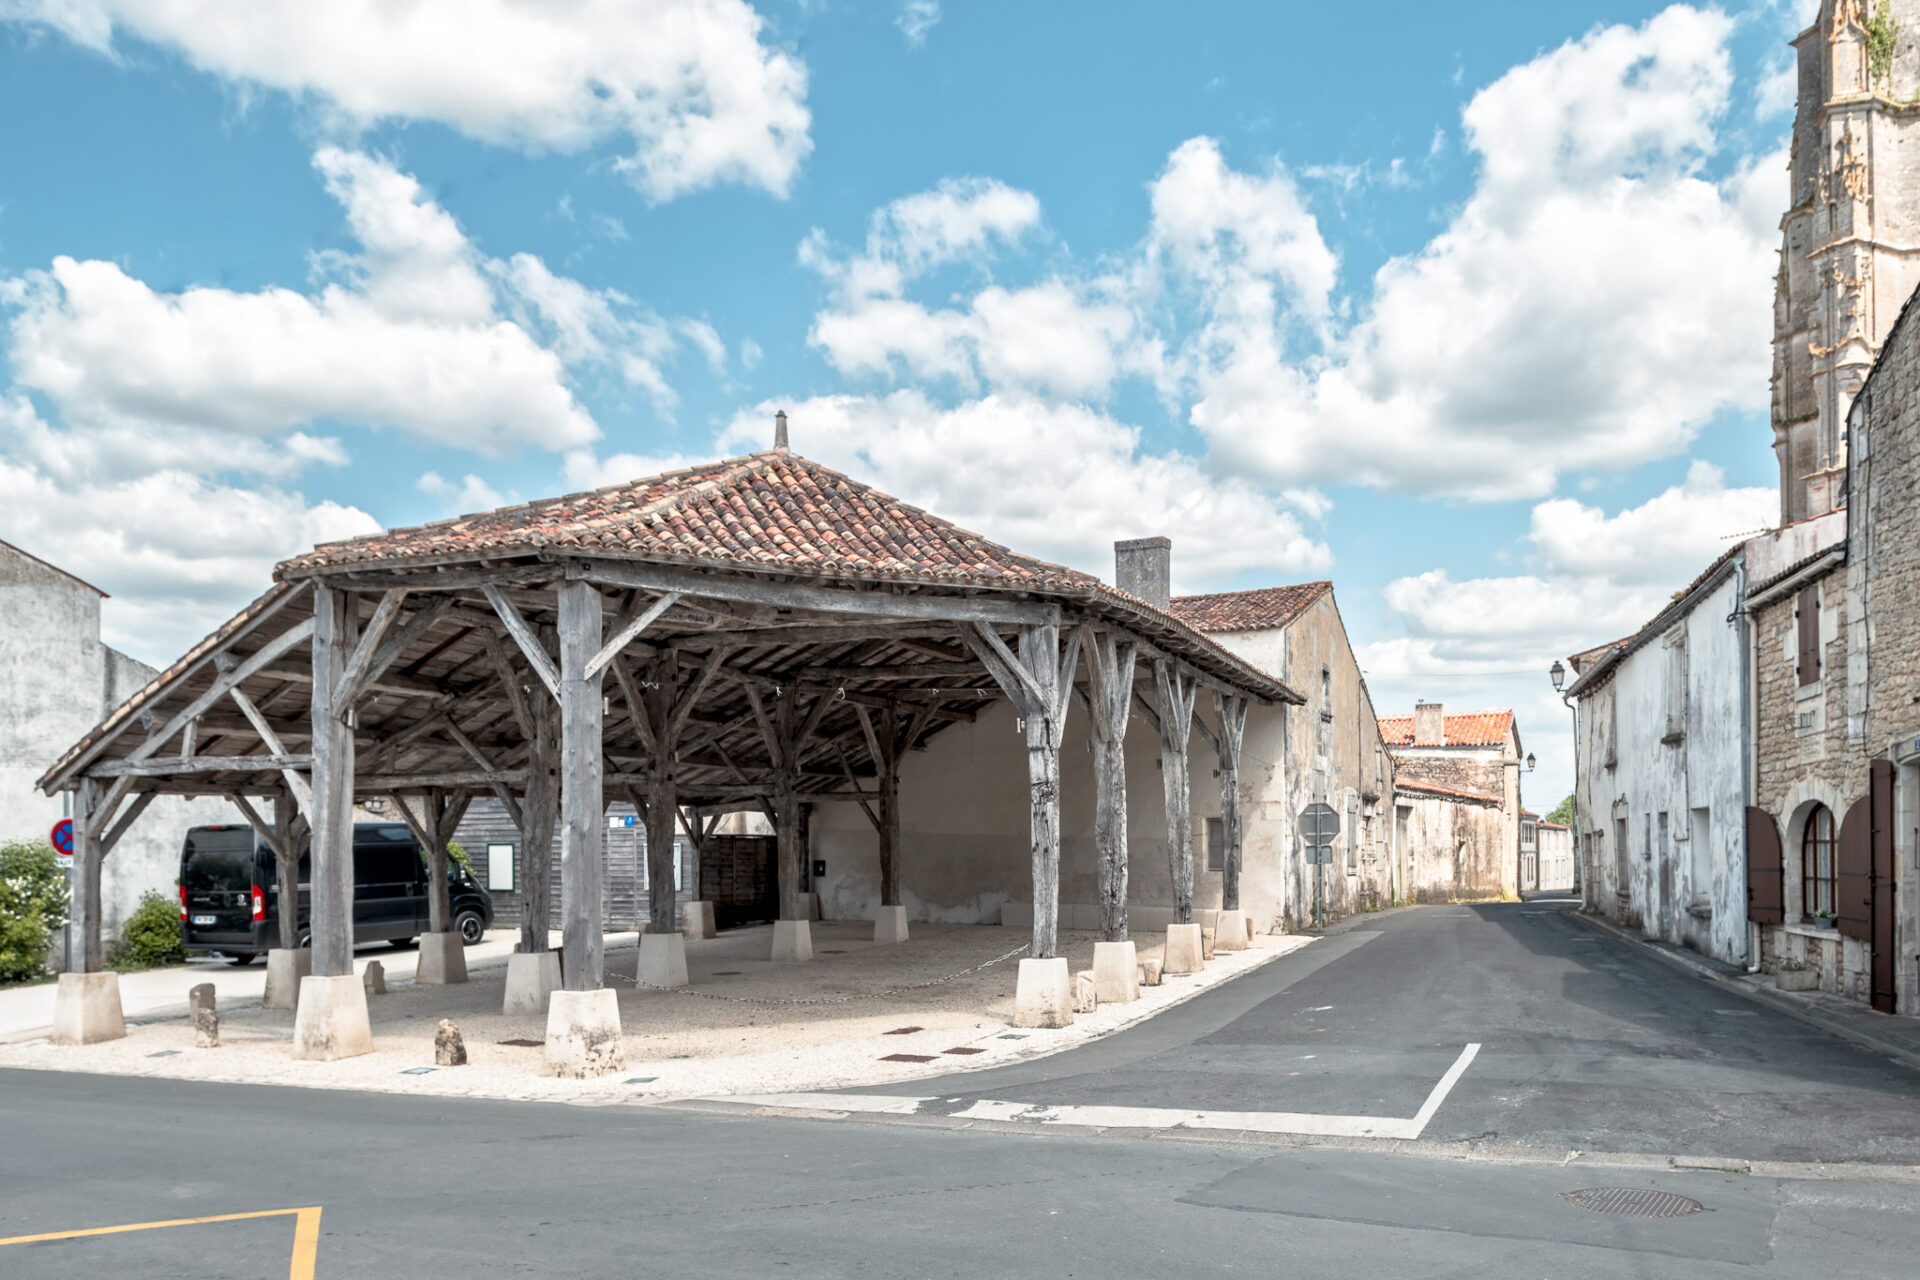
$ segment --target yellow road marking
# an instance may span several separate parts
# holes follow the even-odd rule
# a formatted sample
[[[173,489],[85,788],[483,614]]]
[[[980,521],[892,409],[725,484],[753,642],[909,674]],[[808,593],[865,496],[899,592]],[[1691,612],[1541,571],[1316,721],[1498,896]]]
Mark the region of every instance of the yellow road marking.
[[[81,1238],[164,1228],[292,1215],[296,1217],[296,1229],[289,1280],[312,1280],[316,1265],[321,1205],[302,1208],[252,1212],[104,1227],[4,1238],[0,1238],[0,1246]]]

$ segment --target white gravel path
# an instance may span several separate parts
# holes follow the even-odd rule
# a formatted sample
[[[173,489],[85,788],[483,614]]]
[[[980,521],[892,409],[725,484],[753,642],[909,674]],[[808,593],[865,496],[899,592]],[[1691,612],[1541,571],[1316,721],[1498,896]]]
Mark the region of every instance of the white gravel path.
[[[1256,937],[1248,952],[1220,952],[1201,974],[1169,978],[1134,1003],[1105,1005],[1060,1030],[1017,1030],[1010,1026],[1017,957],[949,982],[903,991],[998,958],[1024,942],[1024,932],[996,927],[914,924],[912,941],[902,946],[874,945],[866,922],[815,922],[813,963],[777,965],[768,962],[771,927],[742,930],[687,946],[692,987],[677,992],[637,988],[632,979],[636,956],[632,942],[608,950],[607,972],[619,995],[628,1071],[593,1081],[559,1080],[540,1076],[542,1049],[501,1042],[544,1039],[544,1018],[502,1016],[504,967],[486,966],[466,985],[427,988],[395,981],[387,995],[370,997],[374,1053],[333,1063],[297,1062],[290,1054],[292,1014],[248,1004],[221,1008],[221,1048],[196,1050],[186,1015],[186,989],[198,976],[180,970],[179,1015],[131,1024],[126,1039],[93,1046],[59,1047],[42,1040],[0,1046],[0,1066],[444,1096],[561,1100],[591,1105],[816,1090],[889,1083],[1057,1053],[1145,1018],[1311,942],[1304,936]],[[409,1069],[432,1066],[434,1029],[444,1016],[460,1025],[470,1065],[407,1075]],[[1060,947],[1074,970],[1090,968],[1096,933],[1065,932]],[[1162,935],[1140,935],[1141,957],[1159,954]],[[884,1061],[891,1054],[927,1056],[928,1062]]]

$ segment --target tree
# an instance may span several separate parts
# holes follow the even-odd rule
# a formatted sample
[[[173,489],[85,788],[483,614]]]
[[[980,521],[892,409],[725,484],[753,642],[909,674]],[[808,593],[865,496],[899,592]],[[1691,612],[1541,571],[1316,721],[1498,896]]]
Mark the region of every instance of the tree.
[[[1571,826],[1573,821],[1575,798],[1570,793],[1546,816],[1545,821],[1555,824]]]

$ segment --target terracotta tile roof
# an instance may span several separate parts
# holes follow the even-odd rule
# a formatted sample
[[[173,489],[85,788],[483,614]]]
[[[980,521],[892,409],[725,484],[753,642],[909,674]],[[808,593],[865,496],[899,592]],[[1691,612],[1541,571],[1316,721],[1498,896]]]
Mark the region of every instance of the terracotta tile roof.
[[[1197,630],[1204,632],[1233,632],[1284,627],[1333,587],[1330,581],[1306,583],[1234,592],[1176,597],[1170,601],[1169,612]]]
[[[1499,796],[1413,779],[1395,779],[1395,791],[1414,791],[1436,795],[1451,799],[1461,799],[1498,806],[1504,802]]]
[[[1494,710],[1444,715],[1444,745],[1450,747],[1498,747],[1504,745],[1511,730],[1514,716],[1512,710]],[[1379,716],[1378,723],[1383,739],[1388,747],[1409,747],[1414,745],[1414,716]]]
[[[558,551],[680,564],[769,570],[821,576],[845,573],[868,579],[924,581],[961,585],[1083,591],[1099,581],[1083,573],[1017,553],[797,454],[769,451],[580,493],[324,544],[279,565],[281,575],[333,567],[425,564],[493,555]]]

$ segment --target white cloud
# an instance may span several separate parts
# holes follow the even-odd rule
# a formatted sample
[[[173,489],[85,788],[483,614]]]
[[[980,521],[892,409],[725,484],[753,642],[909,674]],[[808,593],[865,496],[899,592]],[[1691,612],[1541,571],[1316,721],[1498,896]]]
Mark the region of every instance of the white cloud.
[[[894,21],[911,47],[919,48],[925,46],[927,34],[942,19],[942,10],[939,0],[906,0]]]
[[[1040,204],[1036,196],[988,178],[949,178],[932,190],[897,199],[873,213],[863,253],[845,258],[836,257],[823,232],[817,229],[801,244],[800,261],[835,282],[846,299],[856,301],[877,296],[898,297],[908,282],[944,264],[980,255],[996,244],[1014,244],[1040,224]]]
[[[770,401],[739,413],[718,441],[731,452],[766,448],[772,412],[785,406],[795,450],[1020,551],[1041,556],[1111,579],[1114,539],[1165,534],[1174,540],[1176,586],[1182,590],[1215,588],[1250,570],[1286,578],[1327,568],[1328,550],[1283,503],[1238,481],[1207,478],[1194,460],[1177,453],[1142,452],[1139,431],[1089,408],[1001,392],[943,409],[915,390],[881,397],[827,396],[781,406]]]
[[[517,494],[502,494],[475,474],[467,473],[457,485],[432,470],[422,474],[416,484],[417,490],[439,500],[443,510],[450,514],[469,514],[498,508],[519,500]]]
[[[1765,404],[1769,307],[1783,156],[1765,156],[1718,182],[1702,174],[1732,85],[1725,16],[1675,5],[1637,28],[1605,27],[1513,70],[1475,96],[1464,113],[1467,141],[1482,163],[1478,187],[1441,233],[1417,252],[1386,262],[1356,323],[1309,359],[1289,353],[1289,327],[1323,314],[1297,266],[1291,301],[1272,293],[1274,233],[1243,226],[1300,228],[1297,199],[1284,187],[1231,200],[1189,200],[1189,222],[1220,227],[1200,261],[1172,261],[1211,289],[1206,327],[1186,348],[1196,400],[1190,418],[1207,436],[1219,463],[1289,483],[1338,481],[1486,499],[1544,495],[1564,470],[1619,468],[1681,452],[1713,413]],[[1180,163],[1178,151],[1161,182],[1217,172],[1212,156]],[[1285,243],[1311,249],[1302,230]]]
[[[806,71],[797,57],[763,43],[765,22],[745,0],[664,0],[639,5],[613,0],[415,0],[403,5],[351,0],[9,0],[0,16],[57,29],[72,40],[105,53],[127,36],[178,51],[194,67],[240,84],[262,86],[315,102],[349,126],[393,119],[438,121],[478,139],[532,150],[573,150],[623,138],[628,151],[617,164],[645,194],[658,201],[723,182],[748,183],[784,195],[811,148]]]
[[[375,531],[379,524],[362,510],[328,501],[309,503],[300,493],[269,484],[251,488],[224,484],[195,473],[191,459],[149,455],[146,469],[124,465],[105,473],[45,465],[48,443],[57,436],[21,397],[0,397],[0,535],[111,593],[103,609],[103,633],[107,642],[157,666],[170,661],[266,587],[275,561],[321,542]]]
[[[1768,487],[1726,488],[1721,469],[1695,460],[1683,484],[1668,489],[1639,506],[1609,517],[1601,510],[1564,497],[1535,506],[1529,536],[1544,567],[1558,574],[1600,577],[1615,584],[1674,589],[1688,581],[1743,537],[1773,526],[1778,512],[1778,491]]]

